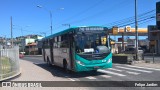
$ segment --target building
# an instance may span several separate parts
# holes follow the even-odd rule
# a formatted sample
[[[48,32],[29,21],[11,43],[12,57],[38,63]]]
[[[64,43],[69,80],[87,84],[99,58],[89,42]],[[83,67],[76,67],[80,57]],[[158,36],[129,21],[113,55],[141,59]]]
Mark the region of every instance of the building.
[[[31,55],[29,54],[35,55],[36,54],[40,54],[38,53],[39,51],[37,44],[38,45],[37,39],[38,40],[39,40],[43,38],[42,36],[38,35],[27,35],[27,37],[26,35],[24,39],[22,39],[21,44],[22,45],[21,50],[22,52],[26,52],[24,53]]]
[[[150,52],[154,52],[155,53],[160,54],[160,29],[159,31],[156,25],[149,25],[148,28],[149,32],[148,33],[148,38],[150,42],[149,45],[150,48]]]
[[[125,51],[123,50],[122,46],[122,42],[114,42],[114,44],[111,44],[111,48],[112,48],[111,52],[117,54],[117,53],[121,53]],[[124,42],[124,48],[126,48],[127,44],[127,42]]]
[[[39,49],[41,44],[37,44],[42,42],[39,41],[44,37],[40,35],[28,35],[26,36],[20,36],[12,39],[13,41],[13,45],[12,46],[19,46],[19,51],[21,52],[25,52],[27,54],[39,54],[39,53],[41,49]],[[11,38],[1,37],[0,38],[0,45],[4,47],[2,48],[10,48],[11,47]]]
[[[138,47],[141,47],[142,48],[144,52],[148,52],[149,48],[149,40],[147,39],[140,39],[142,40],[138,40]],[[136,39],[128,39],[127,42],[127,48],[136,48]]]
[[[154,52],[155,53],[160,54],[160,2],[157,2],[156,5],[156,25],[149,25],[148,28],[148,38],[150,41],[149,46],[150,44],[150,52]]]

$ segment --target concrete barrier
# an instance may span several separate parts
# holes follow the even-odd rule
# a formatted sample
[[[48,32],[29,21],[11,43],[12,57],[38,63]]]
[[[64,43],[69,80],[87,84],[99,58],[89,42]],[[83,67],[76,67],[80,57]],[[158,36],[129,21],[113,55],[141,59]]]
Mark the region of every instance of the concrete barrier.
[[[114,63],[126,64],[133,63],[131,62],[136,61],[136,55],[134,54],[113,54],[112,61]],[[144,56],[142,54],[138,54],[138,61],[143,60],[144,60]]]

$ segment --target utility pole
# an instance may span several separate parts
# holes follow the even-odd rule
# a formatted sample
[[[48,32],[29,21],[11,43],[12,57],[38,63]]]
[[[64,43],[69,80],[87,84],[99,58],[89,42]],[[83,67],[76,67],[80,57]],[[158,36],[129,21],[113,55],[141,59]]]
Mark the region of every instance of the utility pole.
[[[135,0],[135,31],[136,37],[135,35],[136,39],[136,60],[138,60],[138,28],[137,15],[137,0]]]
[[[125,48],[124,45],[125,47],[124,42],[124,33],[122,33],[122,50],[124,53],[125,50]]]
[[[50,15],[50,20],[51,24],[50,29],[51,27],[51,36],[52,34],[53,29],[52,26],[52,13],[53,12],[49,11]]]
[[[13,31],[12,28],[13,30],[12,23],[12,15],[10,19],[11,21],[11,47],[13,47]]]

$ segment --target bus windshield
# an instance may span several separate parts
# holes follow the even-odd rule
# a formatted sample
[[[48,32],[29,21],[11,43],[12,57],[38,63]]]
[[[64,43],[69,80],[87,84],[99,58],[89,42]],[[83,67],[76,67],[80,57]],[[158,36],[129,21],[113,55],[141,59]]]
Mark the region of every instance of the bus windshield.
[[[90,32],[81,32],[77,33],[76,38],[75,36],[76,49],[76,53],[79,54],[97,54],[108,53],[110,52],[108,47],[108,43],[106,42],[108,42],[107,37],[104,32],[97,31],[94,31]]]

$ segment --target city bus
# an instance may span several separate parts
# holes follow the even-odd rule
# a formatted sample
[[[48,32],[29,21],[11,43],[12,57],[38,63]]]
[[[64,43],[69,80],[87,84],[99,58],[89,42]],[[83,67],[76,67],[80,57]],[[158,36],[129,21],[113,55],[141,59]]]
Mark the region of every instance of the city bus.
[[[112,56],[110,44],[110,41],[107,27],[97,26],[84,26],[80,27],[72,27],[70,28],[57,33],[53,34],[42,39],[43,44],[42,45],[42,50],[44,61],[48,63],[47,64],[51,65],[55,65],[63,68],[64,70],[69,71],[79,72],[82,71],[96,71],[99,69],[113,68],[112,67]]]

